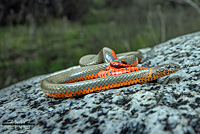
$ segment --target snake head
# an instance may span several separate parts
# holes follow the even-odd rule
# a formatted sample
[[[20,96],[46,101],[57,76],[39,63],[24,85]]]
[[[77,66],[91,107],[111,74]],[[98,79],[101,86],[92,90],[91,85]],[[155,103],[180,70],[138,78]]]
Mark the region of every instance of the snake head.
[[[160,77],[174,73],[178,71],[179,69],[180,71],[180,66],[176,64],[171,64],[173,63],[169,64],[165,64],[158,66],[154,67],[152,70],[152,74],[157,75],[159,77]]]

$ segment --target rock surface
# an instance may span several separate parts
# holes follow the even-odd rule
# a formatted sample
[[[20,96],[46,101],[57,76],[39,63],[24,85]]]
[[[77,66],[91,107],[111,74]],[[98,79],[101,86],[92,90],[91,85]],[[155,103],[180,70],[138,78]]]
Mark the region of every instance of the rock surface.
[[[195,33],[179,37],[160,44],[152,48],[146,49],[141,49],[144,53],[144,58],[142,66],[155,66],[167,63],[176,63],[181,66],[181,70],[171,75],[163,77],[155,81],[147,83],[134,85],[122,88],[98,92],[79,97],[77,97],[66,99],[55,99],[46,97],[42,92],[40,85],[41,80],[51,75],[35,77],[0,90],[0,119],[1,127],[0,132],[5,134],[10,133],[51,133],[55,134],[60,133],[69,133],[73,134],[78,133],[96,133],[111,134],[115,133],[119,134],[132,133],[148,133],[152,134],[156,133],[160,134],[167,133],[173,133],[180,134],[189,133],[191,134],[200,133],[200,32]]]

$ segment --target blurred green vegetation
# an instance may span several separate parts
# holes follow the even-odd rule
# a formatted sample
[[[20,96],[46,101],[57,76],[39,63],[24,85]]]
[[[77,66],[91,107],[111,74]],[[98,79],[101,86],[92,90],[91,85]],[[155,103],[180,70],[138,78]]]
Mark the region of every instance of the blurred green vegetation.
[[[133,51],[141,48],[150,47],[174,37],[185,34],[197,31],[200,29],[200,14],[192,7],[186,3],[184,5],[177,3],[176,7],[170,6],[167,4],[162,5],[162,1],[158,3],[159,0],[152,2],[139,2],[135,4],[137,5],[125,3],[122,5],[111,2],[105,6],[105,1],[98,0],[94,0],[93,4],[83,16],[78,21],[70,20],[66,17],[54,18],[56,17],[48,17],[48,20],[41,24],[33,22],[15,25],[10,24],[0,28],[0,88],[2,88],[19,81],[33,76],[45,74],[67,68],[78,64],[80,57],[86,55],[86,54],[97,53],[105,46],[112,48],[118,53],[128,51]]]

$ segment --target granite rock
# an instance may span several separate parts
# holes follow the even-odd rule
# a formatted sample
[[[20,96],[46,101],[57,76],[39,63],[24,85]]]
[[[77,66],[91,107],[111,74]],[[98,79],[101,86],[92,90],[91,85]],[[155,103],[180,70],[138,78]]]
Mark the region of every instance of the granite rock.
[[[43,93],[40,87],[41,80],[54,74],[39,76],[18,83],[0,90],[0,119],[1,127],[0,132],[5,134],[10,133],[51,133],[55,134],[60,133],[71,133],[69,134],[81,133],[96,134],[101,133],[105,134],[146,133],[152,134],[157,133],[161,134],[166,133],[184,134],[185,133],[196,134],[200,133],[200,32],[190,34],[176,38],[157,45],[153,48],[141,49],[144,54],[143,62],[139,66],[155,66],[167,63],[178,63],[181,67],[180,71],[168,76],[162,77],[156,81],[115,89],[97,92],[78,97],[63,99],[55,99],[46,97]],[[78,66],[73,68],[78,68]]]

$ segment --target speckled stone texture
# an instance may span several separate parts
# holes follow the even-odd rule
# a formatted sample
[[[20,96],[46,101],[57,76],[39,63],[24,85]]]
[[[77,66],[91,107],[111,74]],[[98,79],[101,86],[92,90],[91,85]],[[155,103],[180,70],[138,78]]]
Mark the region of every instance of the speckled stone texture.
[[[78,97],[63,99],[55,99],[46,97],[42,92],[40,85],[41,80],[51,75],[35,77],[0,90],[0,121],[1,125],[0,132],[5,134],[10,133],[27,133],[38,134],[36,133],[71,134],[81,133],[96,134],[100,133],[107,134],[128,134],[132,133],[151,134],[172,134],[200,134],[200,32],[195,33],[179,37],[160,44],[152,48],[142,49],[144,56],[143,63],[139,66],[155,66],[167,63],[176,63],[181,66],[181,70],[171,75],[163,77],[155,81],[147,83],[134,85],[117,89],[102,91]]]

